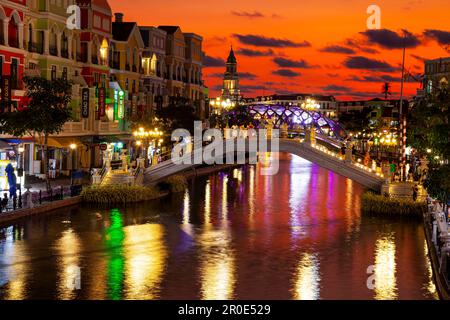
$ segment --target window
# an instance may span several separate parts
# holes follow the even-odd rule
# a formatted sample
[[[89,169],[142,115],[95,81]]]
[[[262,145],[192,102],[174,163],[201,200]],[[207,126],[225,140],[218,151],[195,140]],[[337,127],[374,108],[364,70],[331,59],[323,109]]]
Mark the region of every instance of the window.
[[[68,72],[67,67],[63,67],[62,76],[63,79],[66,80],[67,80],[67,70]]]
[[[51,68],[51,78],[52,82],[54,80],[56,80],[57,76],[57,67],[54,65],[52,65]]]
[[[0,56],[0,81],[1,81],[3,76],[4,60],[4,56]]]
[[[100,82],[100,74],[96,72],[93,73],[94,79],[94,85],[98,85]]]
[[[18,79],[18,71],[19,63],[18,59],[14,58],[12,58],[11,65],[11,85],[13,89],[18,89],[19,82]]]

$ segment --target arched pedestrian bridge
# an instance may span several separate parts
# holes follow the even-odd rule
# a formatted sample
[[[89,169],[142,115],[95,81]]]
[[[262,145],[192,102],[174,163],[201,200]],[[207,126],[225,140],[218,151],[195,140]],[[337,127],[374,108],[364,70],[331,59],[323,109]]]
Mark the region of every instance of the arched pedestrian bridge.
[[[271,139],[267,145],[267,152],[276,151],[290,153],[301,157],[322,167],[332,171],[355,181],[366,187],[379,192],[386,179],[382,175],[352,159],[351,153],[347,152],[347,156],[343,156],[331,147],[327,147],[306,141],[302,139],[283,139],[278,139],[278,148],[272,148],[277,145]],[[203,155],[204,148],[198,149],[179,158],[185,163],[179,164],[175,164],[172,160],[168,160],[147,169],[144,174],[144,184],[153,184],[166,178],[184,171],[193,169],[204,164],[195,164],[194,158]],[[236,145],[230,150],[226,150],[225,145],[222,151],[214,155],[216,160],[228,157],[235,159],[240,156],[242,157],[249,156],[248,151],[238,151]],[[250,150],[247,147],[239,150]],[[246,141],[248,147],[249,138]],[[333,140],[329,139],[330,145]]]

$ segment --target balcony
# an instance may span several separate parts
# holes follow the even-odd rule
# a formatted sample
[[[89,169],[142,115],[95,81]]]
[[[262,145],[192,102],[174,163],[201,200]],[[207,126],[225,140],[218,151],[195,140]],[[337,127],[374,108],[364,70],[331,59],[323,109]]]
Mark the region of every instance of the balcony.
[[[79,62],[81,62],[86,63],[87,61],[87,54],[85,53],[79,53],[79,51],[76,55],[77,59],[75,59]]]
[[[68,59],[69,57],[69,52],[67,48],[65,48],[61,50],[61,56],[64,58]]]
[[[57,46],[53,45],[50,45],[49,47],[49,51],[50,55],[55,56],[59,55],[58,54]]]
[[[43,53],[43,43],[39,43],[29,42],[28,45],[28,51],[32,53],[44,54]]]
[[[9,37],[8,42],[9,46],[15,48],[19,48],[19,42],[17,37]]]
[[[119,61],[112,61],[110,64],[110,66],[114,69],[118,70],[120,69],[120,65]]]

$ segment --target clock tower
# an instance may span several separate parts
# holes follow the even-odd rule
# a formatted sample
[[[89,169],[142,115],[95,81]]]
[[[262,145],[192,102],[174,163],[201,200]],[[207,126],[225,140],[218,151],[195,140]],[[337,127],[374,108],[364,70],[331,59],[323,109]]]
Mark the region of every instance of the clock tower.
[[[226,69],[223,80],[222,96],[222,100],[230,99],[231,101],[236,102],[240,100],[239,78],[237,71],[237,62],[232,46],[226,63]]]

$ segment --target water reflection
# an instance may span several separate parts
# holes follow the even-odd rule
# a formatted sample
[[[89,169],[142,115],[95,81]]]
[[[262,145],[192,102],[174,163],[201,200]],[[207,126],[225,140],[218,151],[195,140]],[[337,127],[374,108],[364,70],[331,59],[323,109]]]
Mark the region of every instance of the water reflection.
[[[28,248],[26,242],[19,241],[23,236],[23,228],[11,227],[4,230],[4,240],[0,239],[0,288],[4,287],[6,292],[5,293],[4,299],[9,300],[18,300],[27,298],[27,283],[29,280],[27,277],[29,270],[29,266],[22,262],[29,258]]]
[[[123,246],[125,237],[125,233],[123,229],[123,221],[121,212],[117,209],[113,209],[110,213],[110,226],[105,229],[105,245],[108,259],[107,272],[107,289],[108,299],[113,300],[118,300],[122,299],[123,287],[123,281],[125,265],[125,259],[123,250]]]
[[[126,263],[125,271],[126,285],[126,290],[125,299],[158,299],[160,294],[160,285],[164,276],[165,262],[167,253],[163,238],[164,234],[164,227],[158,224],[148,224],[137,226],[130,226],[125,229],[125,244],[124,256]]]
[[[233,298],[235,283],[235,263],[234,254],[230,247],[230,241],[228,231],[210,230],[202,233],[199,237],[198,244],[201,248],[200,258],[201,264],[200,268],[201,280],[201,299],[206,300],[229,300]]]
[[[77,290],[81,290],[81,270],[79,256],[81,245],[79,237],[72,228],[63,231],[62,236],[56,243],[56,248],[58,259],[57,258],[58,281],[58,298],[62,300],[68,300],[76,298]]]
[[[384,236],[377,240],[375,247],[375,266],[374,270],[375,282],[375,299],[380,300],[389,300],[396,299],[398,296],[397,292],[396,271],[396,252],[395,239],[393,234]]]
[[[413,221],[397,221],[365,216],[360,213],[360,200],[364,189],[358,184],[296,157],[284,155],[280,159],[280,173],[274,176],[261,176],[261,166],[246,166],[195,179],[184,193],[141,205],[111,210],[100,210],[83,207],[25,221],[7,229],[0,229],[0,299],[38,298],[87,299],[317,299],[405,299],[436,299],[422,225]],[[68,289],[66,285],[73,276],[73,265],[82,267],[81,290]],[[374,291],[367,290],[367,268],[370,264],[375,266],[374,279],[377,285]],[[69,225],[60,221],[70,221]]]
[[[293,292],[293,296],[295,300],[318,300],[320,297],[320,282],[321,280],[319,268],[320,267],[319,260],[316,254],[310,253],[303,253],[298,264],[295,280]]]

